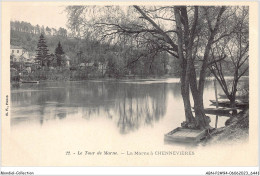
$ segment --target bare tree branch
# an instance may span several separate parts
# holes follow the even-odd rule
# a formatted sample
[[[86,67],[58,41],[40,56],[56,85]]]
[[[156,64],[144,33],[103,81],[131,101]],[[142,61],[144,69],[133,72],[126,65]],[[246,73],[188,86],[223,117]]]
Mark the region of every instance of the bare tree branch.
[[[171,45],[176,52],[178,51],[178,47],[171,39],[158,25],[150,18],[140,9],[141,8],[135,5],[134,6],[146,20],[150,22],[156,30],[158,30],[159,33],[164,37],[165,41]]]

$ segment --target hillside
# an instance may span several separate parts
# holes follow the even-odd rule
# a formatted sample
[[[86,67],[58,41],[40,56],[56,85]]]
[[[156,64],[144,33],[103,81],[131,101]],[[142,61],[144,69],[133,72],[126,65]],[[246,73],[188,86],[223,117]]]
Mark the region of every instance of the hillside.
[[[86,39],[84,40],[65,36],[59,35],[46,35],[45,33],[46,43],[49,49],[49,53],[54,53],[58,43],[61,42],[61,44],[65,53],[71,58],[73,63],[77,58],[78,60],[78,54],[80,50],[81,52],[81,59],[86,60],[92,60],[98,57],[97,55],[101,54],[104,50],[105,46],[100,44],[96,41],[91,41]],[[39,39],[40,34],[36,33],[32,33],[21,31],[11,30],[10,33],[10,45],[19,46],[23,47],[25,49],[30,52],[35,52],[37,48],[37,44]]]
[[[133,49],[123,43],[118,45],[112,45],[103,43],[93,39],[92,40],[88,38],[82,39],[74,37],[63,28],[56,29],[48,27],[40,26],[38,25],[34,26],[27,22],[21,21],[11,21],[10,42],[11,45],[23,47],[25,49],[30,52],[35,52],[37,48],[37,44],[41,33],[43,34],[46,40],[46,43],[48,47],[49,53],[54,53],[58,43],[60,42],[65,53],[71,60],[71,65],[75,64],[77,65],[83,62],[108,62],[109,71],[106,71],[113,75],[132,74],[144,76],[153,75],[164,75],[167,73],[173,74],[172,68],[177,73],[179,69],[176,65],[171,62],[173,58],[169,57],[169,55],[165,52],[159,53],[155,55],[147,50]]]

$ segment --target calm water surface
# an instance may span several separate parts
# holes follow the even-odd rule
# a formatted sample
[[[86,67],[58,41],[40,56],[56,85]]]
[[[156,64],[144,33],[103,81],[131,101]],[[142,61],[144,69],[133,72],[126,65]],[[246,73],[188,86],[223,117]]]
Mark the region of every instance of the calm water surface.
[[[127,152],[174,151],[192,150],[189,145],[171,144],[169,145],[164,143],[164,134],[179,126],[185,120],[183,104],[180,89],[180,84],[178,79],[159,80],[109,81],[54,82],[43,82],[39,84],[23,84],[20,88],[11,90],[11,132],[8,141],[10,144],[6,149],[10,150],[8,158],[20,158],[11,162],[16,165],[23,166],[110,166],[120,165],[129,166],[147,166],[153,164],[153,166],[177,166],[182,164],[185,157],[190,158],[189,156],[177,157],[169,155],[146,156],[138,156],[138,160],[134,157],[126,155]],[[101,157],[95,156],[79,156],[73,155],[69,157],[65,154],[68,150],[76,154],[79,151],[89,151],[93,152],[102,151],[114,151],[120,154],[112,157],[108,156]],[[204,100],[205,107],[209,107],[209,100],[215,98],[214,85],[212,81],[207,81],[205,85]],[[217,151],[209,147],[197,146],[195,151],[196,156],[200,156],[205,160],[208,152]],[[228,117],[218,117],[218,127],[223,126]],[[215,115],[211,116],[211,126],[215,127]],[[200,147],[206,153],[204,158],[201,152]]]
[[[46,123],[50,123],[58,121],[67,121],[73,119],[74,122],[91,121],[101,119],[100,125],[105,127],[109,125],[117,129],[118,133],[123,134],[127,134],[148,126],[151,130],[166,124],[158,122],[167,122],[163,132],[166,132],[180,125],[181,122],[185,120],[184,115],[184,111],[180,89],[180,84],[178,79],[166,79],[164,80],[120,81],[98,81],[64,82],[46,82],[38,84],[24,84],[18,89],[12,89],[11,94],[12,109],[11,114],[11,127],[34,125],[44,126]],[[207,81],[205,86],[204,101],[205,107],[209,107],[209,99],[215,99],[215,95],[213,81]],[[218,126],[223,126],[228,117],[219,118]],[[215,116],[211,116],[211,125],[214,126],[215,120]],[[221,92],[220,88],[217,92]],[[104,124],[108,122],[110,124]]]

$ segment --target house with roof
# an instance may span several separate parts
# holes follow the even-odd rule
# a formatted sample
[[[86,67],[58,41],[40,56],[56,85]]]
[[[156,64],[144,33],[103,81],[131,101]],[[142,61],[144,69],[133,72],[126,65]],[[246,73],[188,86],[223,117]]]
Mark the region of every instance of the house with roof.
[[[15,46],[11,45],[10,50],[11,54],[15,56],[21,56],[23,52],[23,48],[19,46]]]
[[[104,75],[107,69],[108,62],[98,62],[98,67],[99,73],[100,71],[102,75]]]
[[[85,63],[81,63],[79,64],[80,68],[84,69],[91,68],[94,66],[94,62],[89,62]]]
[[[27,50],[22,47],[18,46],[15,46],[11,45],[10,50],[10,57],[11,55],[10,59],[12,59],[9,61],[14,62],[18,62],[33,63],[34,61],[34,57],[35,57],[33,53],[29,53]]]

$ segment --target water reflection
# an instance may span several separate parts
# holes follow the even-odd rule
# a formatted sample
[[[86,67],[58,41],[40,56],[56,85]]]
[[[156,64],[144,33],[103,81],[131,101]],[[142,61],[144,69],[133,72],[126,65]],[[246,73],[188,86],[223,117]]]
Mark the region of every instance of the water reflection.
[[[74,82],[43,82],[39,84],[24,84],[19,88],[12,89],[11,93],[11,126],[38,124],[42,126],[48,122],[50,123],[55,120],[62,121],[72,120],[76,122],[80,125],[82,120],[92,121],[96,119],[109,119],[121,134],[126,134],[147,126],[152,127],[157,127],[162,133],[166,133],[175,128],[180,126],[181,122],[185,120],[179,80],[172,79],[171,80],[145,81],[96,81]],[[205,107],[210,107],[210,100],[215,99],[214,89],[212,80],[205,83],[204,98],[204,103]],[[219,116],[218,123],[218,127],[224,126],[226,120],[230,117]],[[215,127],[215,115],[209,115],[211,118],[211,126]],[[218,91],[221,95],[221,89],[219,86]],[[163,121],[160,125],[159,121]],[[108,124],[101,124],[105,126]]]
[[[68,82],[58,83],[50,82],[32,86],[24,84],[18,89],[13,89],[11,97],[12,103],[12,116],[11,125],[21,124],[25,122],[29,122],[38,121],[42,126],[45,121],[57,119],[63,120],[73,114],[88,120],[99,117],[113,119],[116,123],[119,129],[120,133],[124,134],[140,128],[140,126],[151,125],[165,115],[166,110],[167,92],[169,88],[166,83],[150,84],[128,84],[120,82],[99,82],[90,81],[86,82]]]
[[[127,133],[132,130],[138,129],[140,125],[153,125],[153,122],[157,121],[165,115],[166,109],[166,84],[148,85],[143,86],[136,84],[130,85],[124,85],[123,91],[119,92],[120,101],[116,101],[115,107],[119,115],[119,117],[117,125],[120,129],[120,133]]]

